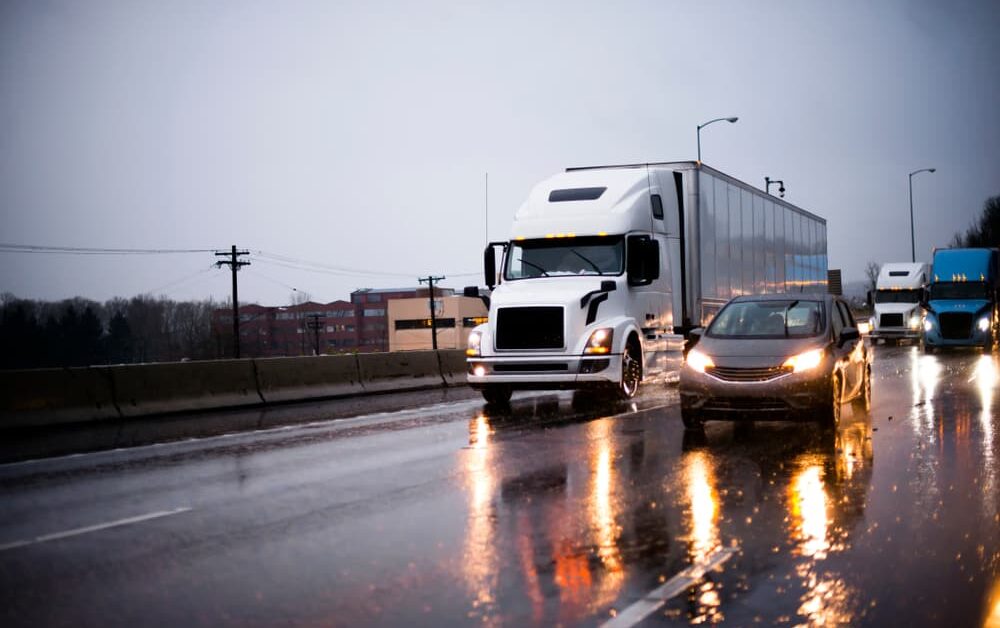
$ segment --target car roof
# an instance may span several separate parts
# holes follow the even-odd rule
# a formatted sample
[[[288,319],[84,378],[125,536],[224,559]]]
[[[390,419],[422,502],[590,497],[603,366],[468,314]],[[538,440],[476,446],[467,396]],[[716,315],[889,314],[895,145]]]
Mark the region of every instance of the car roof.
[[[806,301],[819,301],[829,303],[839,300],[836,295],[821,293],[775,293],[777,294],[744,295],[733,298],[730,302],[758,302],[789,301],[793,300]]]

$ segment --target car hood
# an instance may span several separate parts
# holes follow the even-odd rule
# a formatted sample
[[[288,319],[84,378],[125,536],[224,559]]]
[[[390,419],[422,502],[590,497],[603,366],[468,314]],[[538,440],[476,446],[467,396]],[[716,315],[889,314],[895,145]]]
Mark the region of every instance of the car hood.
[[[737,339],[733,338],[714,338],[705,336],[698,342],[697,349],[710,357],[717,366],[744,367],[760,367],[779,366],[791,356],[813,349],[825,346],[824,337],[798,338]]]

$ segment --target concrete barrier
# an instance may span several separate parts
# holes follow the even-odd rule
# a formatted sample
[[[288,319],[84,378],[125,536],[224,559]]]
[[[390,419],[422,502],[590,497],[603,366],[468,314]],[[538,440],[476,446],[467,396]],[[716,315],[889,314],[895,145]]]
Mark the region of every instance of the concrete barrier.
[[[155,414],[232,407],[240,407],[260,404],[264,401],[258,393],[253,360],[226,360],[109,367],[120,412],[125,418]]]
[[[377,392],[414,389],[444,386],[445,382],[441,374],[437,353],[433,351],[409,351],[407,352],[358,354],[358,359],[361,382],[365,392]]]
[[[466,385],[467,379],[467,369],[466,356],[464,350],[442,350],[438,352],[441,374],[447,386],[462,386]]]
[[[357,394],[363,393],[357,356],[353,355],[339,356],[293,357],[256,359],[257,379],[260,393],[266,403],[282,402]]]
[[[86,367],[9,371],[0,371],[0,424],[5,428],[51,425],[105,420],[119,418],[119,413],[115,406],[111,381],[107,369],[102,367]]]

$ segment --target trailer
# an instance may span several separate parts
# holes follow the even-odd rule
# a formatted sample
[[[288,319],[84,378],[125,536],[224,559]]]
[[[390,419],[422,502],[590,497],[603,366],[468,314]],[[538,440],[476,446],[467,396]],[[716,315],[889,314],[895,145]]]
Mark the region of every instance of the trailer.
[[[488,402],[506,402],[514,389],[605,388],[621,398],[633,397],[641,381],[678,371],[680,351],[691,330],[706,325],[730,298],[745,294],[825,292],[827,279],[826,220],[701,163],[691,161],[570,168],[537,184],[516,214],[509,240],[489,243],[484,255],[485,279],[491,292],[488,322],[471,332],[467,353],[469,385],[481,391]]]

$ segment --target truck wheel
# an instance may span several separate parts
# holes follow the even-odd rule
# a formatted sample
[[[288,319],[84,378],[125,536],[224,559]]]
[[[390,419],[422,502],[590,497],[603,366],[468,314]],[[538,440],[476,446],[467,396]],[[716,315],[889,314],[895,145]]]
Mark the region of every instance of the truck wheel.
[[[510,387],[501,385],[489,385],[481,391],[483,398],[488,404],[495,405],[505,405],[509,403],[512,395],[512,390]]]
[[[623,400],[630,399],[635,396],[642,378],[642,374],[641,351],[634,340],[630,340],[625,350],[622,355],[621,374],[621,378],[616,389],[616,395],[618,399]]]
[[[929,355],[934,353],[935,351],[935,347],[927,344],[926,345],[926,341],[923,346],[924,353]]]
[[[854,400],[854,405],[855,409],[863,411],[869,411],[871,406],[871,369],[866,367],[863,378],[863,381],[858,395]]]
[[[704,426],[704,421],[702,418],[701,413],[694,409],[688,408],[684,408],[682,405],[681,412],[682,423],[687,430],[702,430]]]
[[[821,427],[828,429],[836,429],[840,422],[841,408],[841,390],[840,381],[838,376],[834,375],[831,380],[830,396],[829,400],[818,408],[819,420]]]

